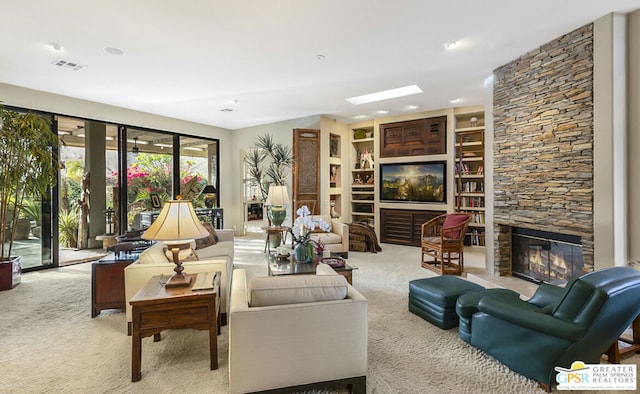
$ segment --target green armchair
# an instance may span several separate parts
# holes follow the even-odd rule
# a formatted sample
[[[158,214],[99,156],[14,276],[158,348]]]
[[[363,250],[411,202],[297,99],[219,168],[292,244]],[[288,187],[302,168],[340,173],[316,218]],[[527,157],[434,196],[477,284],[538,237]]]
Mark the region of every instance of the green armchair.
[[[520,298],[518,293],[503,289],[491,289],[465,294],[458,298],[456,308],[460,320],[459,335],[465,341],[482,350],[515,371],[539,382],[548,392],[555,381],[555,366],[570,368],[573,361],[597,364],[602,356],[640,312],[640,272],[628,267],[616,267],[586,274],[569,282],[565,288],[542,284],[531,299],[525,301]]]

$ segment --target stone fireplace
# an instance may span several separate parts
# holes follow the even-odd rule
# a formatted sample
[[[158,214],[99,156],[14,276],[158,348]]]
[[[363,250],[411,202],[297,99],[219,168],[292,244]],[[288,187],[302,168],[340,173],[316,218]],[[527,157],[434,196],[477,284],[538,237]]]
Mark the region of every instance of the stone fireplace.
[[[517,250],[512,247],[514,234],[522,231],[537,234],[541,231],[571,237],[580,253],[570,275],[592,271],[594,266],[593,229],[594,190],[593,185],[594,170],[593,72],[593,24],[589,24],[556,39],[495,70],[493,104],[493,219],[494,273],[501,275],[512,275],[513,259],[541,260],[547,263],[558,257],[551,247],[532,242]],[[560,271],[564,268],[545,268],[528,265],[528,275],[535,280],[553,280],[550,270]]]
[[[512,275],[535,282],[558,283],[566,283],[571,279],[582,274],[584,264],[580,237],[516,227],[512,229]]]

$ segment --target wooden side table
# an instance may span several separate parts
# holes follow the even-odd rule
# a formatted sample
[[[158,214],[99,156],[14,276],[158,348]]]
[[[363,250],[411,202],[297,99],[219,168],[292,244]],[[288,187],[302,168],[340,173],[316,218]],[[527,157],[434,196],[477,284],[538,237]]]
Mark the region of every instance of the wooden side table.
[[[112,259],[103,259],[96,262],[92,263],[92,286],[91,317],[93,318],[99,315],[102,310],[109,309],[119,309],[123,310],[126,308],[124,268],[133,262],[135,259]]]
[[[630,338],[622,336],[615,343],[611,345],[607,352],[609,362],[617,364],[620,363],[621,357],[629,353],[633,352],[637,353],[640,352],[640,315],[633,320],[631,327],[632,329],[632,337]],[[629,345],[625,346],[621,349],[619,343],[620,341]]]
[[[291,227],[283,226],[265,226],[261,228],[266,234],[264,253],[271,253],[271,249],[270,240],[273,235],[277,234],[281,236],[281,244],[285,244],[286,242],[288,231]]]
[[[192,280],[190,286],[166,288],[160,280],[160,276],[153,276],[147,284],[135,294],[130,301],[132,309],[132,382],[140,381],[141,377],[141,341],[143,337],[154,336],[154,342],[160,340],[160,332],[166,329],[189,328],[209,331],[210,359],[210,370],[218,369],[217,350],[217,336],[220,331],[219,307],[220,303],[219,291],[221,273],[217,272],[215,276],[212,289],[192,291],[192,287],[197,280]],[[197,275],[205,275],[204,272]]]

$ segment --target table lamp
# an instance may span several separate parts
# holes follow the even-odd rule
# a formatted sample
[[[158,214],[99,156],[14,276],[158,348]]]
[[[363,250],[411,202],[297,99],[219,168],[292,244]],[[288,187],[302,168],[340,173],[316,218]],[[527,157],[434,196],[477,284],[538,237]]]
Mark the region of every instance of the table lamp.
[[[174,268],[175,274],[169,279],[165,285],[167,287],[188,286],[191,281],[191,277],[183,273],[183,268],[179,251],[189,249],[194,240],[208,236],[209,232],[203,226],[197,216],[190,200],[182,200],[179,195],[176,200],[172,200],[166,201],[158,217],[142,235],[142,239],[161,241],[167,245],[173,256]]]
[[[269,210],[269,218],[274,226],[278,227],[282,225],[283,222],[286,217],[286,209],[285,205],[289,204],[289,198],[286,186],[283,185],[279,186],[270,186],[267,199],[265,204],[272,207]]]
[[[210,209],[215,205],[215,195],[217,191],[214,185],[208,184],[202,190],[200,194],[204,194],[206,195],[204,199],[205,206]]]

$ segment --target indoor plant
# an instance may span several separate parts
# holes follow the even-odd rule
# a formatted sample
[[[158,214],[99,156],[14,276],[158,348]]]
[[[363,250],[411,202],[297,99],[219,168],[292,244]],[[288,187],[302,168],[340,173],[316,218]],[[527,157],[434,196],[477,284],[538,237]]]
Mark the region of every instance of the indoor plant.
[[[244,160],[247,165],[249,180],[252,186],[258,186],[261,199],[264,205],[267,199],[270,185],[283,186],[286,184],[287,173],[293,163],[291,147],[274,141],[272,135],[266,134],[258,137],[256,142],[253,147],[246,152]],[[272,239],[276,246],[280,242],[279,235]],[[269,219],[269,225],[271,225],[271,216],[267,215]]]
[[[6,109],[0,106],[0,256],[1,262],[11,262],[11,267],[20,266],[20,257],[11,255],[19,217],[28,197],[45,198],[50,187],[55,184],[57,177],[56,165],[57,161],[53,154],[58,143],[56,135],[52,133],[48,121],[44,118],[33,113],[22,113]]]

